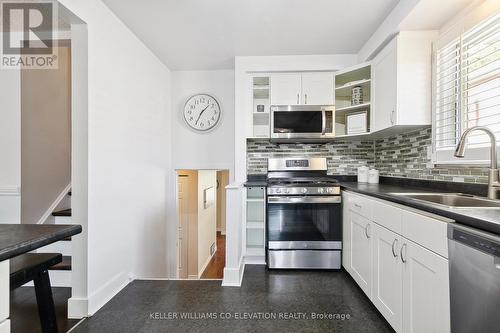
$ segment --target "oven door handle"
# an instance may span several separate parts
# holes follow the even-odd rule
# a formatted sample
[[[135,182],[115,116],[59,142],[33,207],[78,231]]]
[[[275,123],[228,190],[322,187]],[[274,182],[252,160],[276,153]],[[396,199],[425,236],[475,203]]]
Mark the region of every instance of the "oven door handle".
[[[275,203],[286,204],[309,203],[341,203],[341,196],[318,196],[296,197],[290,197],[268,196],[267,202],[271,204]]]

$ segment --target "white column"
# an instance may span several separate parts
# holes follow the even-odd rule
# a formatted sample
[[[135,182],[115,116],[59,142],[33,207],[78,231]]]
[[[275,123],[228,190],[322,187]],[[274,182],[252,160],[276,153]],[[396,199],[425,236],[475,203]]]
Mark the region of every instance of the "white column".
[[[231,184],[226,187],[227,194],[226,197],[226,265],[224,269],[223,286],[241,286],[241,282],[243,275],[244,268],[242,246],[242,232],[244,208],[244,187],[240,184]]]
[[[10,329],[9,310],[10,304],[9,269],[9,259],[4,261],[0,262],[0,333],[10,333]]]

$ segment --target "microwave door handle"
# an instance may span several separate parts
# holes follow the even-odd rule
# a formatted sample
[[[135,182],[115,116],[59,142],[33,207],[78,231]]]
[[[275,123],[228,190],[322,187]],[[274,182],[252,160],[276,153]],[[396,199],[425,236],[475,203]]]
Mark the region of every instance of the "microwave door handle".
[[[325,135],[326,131],[326,113],[325,109],[322,109],[322,135]]]

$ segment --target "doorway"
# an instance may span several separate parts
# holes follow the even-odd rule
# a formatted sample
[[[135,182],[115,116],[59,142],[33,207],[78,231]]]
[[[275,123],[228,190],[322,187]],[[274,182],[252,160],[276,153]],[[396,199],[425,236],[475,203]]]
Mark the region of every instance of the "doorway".
[[[225,262],[225,230],[226,226],[225,215],[225,207],[226,197],[225,188],[228,184],[229,178],[229,170],[176,170],[177,193],[177,279],[222,279]]]

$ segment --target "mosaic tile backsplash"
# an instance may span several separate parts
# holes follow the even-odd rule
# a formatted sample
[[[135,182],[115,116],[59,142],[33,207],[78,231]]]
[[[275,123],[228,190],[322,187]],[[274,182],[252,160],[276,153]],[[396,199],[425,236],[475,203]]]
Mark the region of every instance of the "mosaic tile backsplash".
[[[264,139],[247,139],[247,174],[263,174],[267,173],[267,159],[273,157],[301,156],[318,157],[327,157],[328,174],[343,175],[352,175],[357,174],[357,167],[364,165],[372,165],[374,158],[374,150],[373,141],[337,141],[321,144],[293,143],[294,144],[283,143],[277,144]]]
[[[247,139],[247,174],[267,174],[267,158],[272,157],[299,156],[326,157],[328,165],[328,174],[335,175],[356,175],[358,166],[365,165],[379,169],[381,176],[405,177],[407,178],[463,182],[480,183],[488,183],[488,170],[484,168],[433,168],[427,155],[427,151],[431,145],[431,128],[425,128],[381,139],[365,141],[334,141],[323,144],[311,144],[303,143],[295,144],[273,143],[265,139]]]
[[[462,168],[458,167],[452,168],[432,167],[431,160],[426,153],[432,146],[432,128],[425,128],[425,129],[413,131],[374,141],[375,157],[374,165],[376,169],[380,170],[380,174],[386,176],[404,177],[418,179],[479,183],[488,183],[488,169],[484,168]]]

